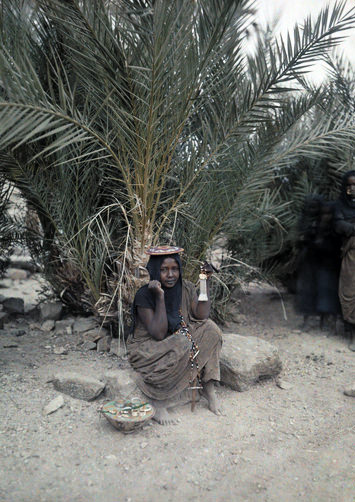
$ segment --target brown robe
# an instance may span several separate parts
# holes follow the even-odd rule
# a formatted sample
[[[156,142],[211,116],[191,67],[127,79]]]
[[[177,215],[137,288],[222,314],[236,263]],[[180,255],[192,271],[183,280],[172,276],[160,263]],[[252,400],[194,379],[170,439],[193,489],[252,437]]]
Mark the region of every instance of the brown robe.
[[[134,333],[128,338],[127,343],[128,358],[130,363],[137,375],[137,385],[145,395],[156,400],[165,400],[173,398],[189,387],[197,374],[196,365],[191,372],[190,353],[191,343],[186,336],[180,333],[170,335],[160,341],[153,338],[147,331],[137,315]],[[191,282],[182,280],[182,314],[192,337],[199,347],[197,358],[202,382],[220,379],[220,372],[219,361],[222,342],[222,333],[216,324],[211,319],[198,320],[193,317],[191,307],[193,299],[196,294],[194,286]]]
[[[343,256],[342,260],[339,284],[339,297],[342,309],[344,319],[351,324],[355,325],[355,235],[347,240],[343,248]]]

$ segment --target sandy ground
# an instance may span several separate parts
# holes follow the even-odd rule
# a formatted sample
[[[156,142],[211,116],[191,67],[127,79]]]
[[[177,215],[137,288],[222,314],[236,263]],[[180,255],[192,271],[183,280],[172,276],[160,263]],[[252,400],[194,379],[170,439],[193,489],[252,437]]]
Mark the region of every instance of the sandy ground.
[[[342,336],[319,331],[316,321],[308,334],[299,330],[301,319],[294,313],[290,294],[283,297],[287,318],[284,318],[281,302],[272,290],[254,286],[233,305],[238,320],[227,324],[223,331],[266,339],[278,346],[284,367],[281,376],[285,389],[280,388],[275,380],[265,380],[243,394],[221,386],[217,390],[227,415],[220,417],[211,414],[202,398],[192,413],[188,404],[176,409],[173,415],[180,420],[177,425],[163,426],[153,422],[131,435],[125,435],[114,429],[97,410],[105,400],[104,396],[93,402],[86,402],[64,395],[65,406],[50,415],[45,415],[42,408],[59,394],[47,380],[57,370],[75,371],[98,377],[122,364],[115,356],[82,351],[77,347],[75,337],[67,335],[58,337],[30,328],[28,315],[9,323],[0,332],[1,395],[0,408],[0,435],[1,455],[0,500],[4,502],[92,502],[178,502],[183,501],[300,502],[349,502],[355,500],[354,451],[354,398],[344,395],[343,390],[355,381],[354,367],[355,355],[347,349],[347,340]],[[27,304],[33,302],[37,284],[34,280],[17,281],[2,280],[0,284],[0,294],[7,296],[23,296]],[[66,347],[68,355],[55,355],[55,347]]]

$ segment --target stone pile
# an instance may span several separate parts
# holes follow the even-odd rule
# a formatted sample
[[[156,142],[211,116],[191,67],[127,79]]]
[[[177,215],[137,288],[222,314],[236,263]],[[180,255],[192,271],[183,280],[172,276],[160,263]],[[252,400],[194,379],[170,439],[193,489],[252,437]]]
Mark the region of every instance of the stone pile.
[[[221,383],[236,391],[245,391],[262,379],[274,377],[279,374],[282,368],[282,364],[277,349],[270,343],[256,337],[247,337],[234,334],[224,334],[224,342],[221,357]],[[55,374],[50,380],[56,389],[79,399],[91,400],[95,399],[104,392],[109,399],[123,399],[134,396],[144,398],[137,387],[133,370],[129,367],[124,369],[111,370],[102,375],[99,379],[77,373],[68,372]],[[84,324],[80,324],[82,330]],[[92,333],[89,329],[86,333]]]
[[[108,330],[102,326],[95,317],[82,317],[66,316],[62,302],[53,302],[39,303],[36,308],[29,312],[22,298],[18,297],[0,297],[0,329],[3,329],[5,323],[11,318],[30,314],[33,320],[30,328],[37,329],[47,333],[51,332],[54,336],[67,335],[72,335],[76,345],[82,350],[87,351],[93,350],[125,359],[125,346],[121,339],[113,338]],[[221,356],[221,383],[236,391],[245,391],[262,379],[276,377],[281,371],[282,365],[277,348],[268,342],[254,336],[243,336],[228,333],[223,335],[223,346]],[[98,378],[87,375],[69,372],[53,375],[50,381],[58,391],[79,399],[93,400],[104,393],[109,399],[133,397],[132,396],[142,397],[136,385],[133,371],[128,367],[124,369],[111,370]],[[7,277],[15,282],[21,283],[28,276],[28,272],[11,269]],[[63,347],[54,347],[54,353],[64,355],[68,353],[68,349]],[[62,406],[62,401],[54,403],[53,408]],[[52,413],[51,407],[45,412]]]
[[[77,343],[83,350],[96,350],[99,352],[110,352],[112,346],[111,352],[116,355],[124,355],[124,348],[117,338],[113,340],[108,330],[102,326],[96,318],[92,317],[66,317],[62,318],[64,311],[64,305],[60,302],[48,302],[39,304],[33,312],[29,313],[31,317],[35,319],[30,325],[30,329],[37,329],[46,332],[52,332],[56,335],[76,335]],[[12,297],[5,298],[0,296],[0,329],[3,329],[6,323],[15,318],[26,314],[24,301],[22,298]]]

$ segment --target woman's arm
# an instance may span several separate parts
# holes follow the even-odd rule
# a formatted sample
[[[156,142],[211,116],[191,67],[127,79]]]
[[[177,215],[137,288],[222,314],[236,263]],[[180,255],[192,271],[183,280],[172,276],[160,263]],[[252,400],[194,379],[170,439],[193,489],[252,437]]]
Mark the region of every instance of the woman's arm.
[[[335,231],[339,234],[348,237],[355,235],[355,224],[351,222],[344,219],[337,219],[334,224]]]
[[[340,207],[336,207],[335,211],[334,220],[334,226],[335,232],[343,236],[348,237],[355,235],[355,225],[353,221],[351,220],[346,219],[344,214]]]
[[[149,282],[148,289],[154,293],[156,298],[156,305],[155,310],[137,306],[137,312],[140,319],[150,335],[157,340],[162,340],[166,337],[168,329],[168,323],[165,305],[164,292],[159,281],[154,280]]]

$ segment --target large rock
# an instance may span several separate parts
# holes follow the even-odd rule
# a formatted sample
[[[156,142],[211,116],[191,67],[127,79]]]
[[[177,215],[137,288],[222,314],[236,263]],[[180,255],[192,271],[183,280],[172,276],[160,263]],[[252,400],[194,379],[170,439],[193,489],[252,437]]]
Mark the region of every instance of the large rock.
[[[13,280],[18,281],[27,279],[28,274],[27,273],[25,270],[14,268],[9,268],[7,271],[7,277]]]
[[[92,377],[83,375],[73,372],[65,372],[63,373],[59,373],[53,376],[51,380],[56,390],[69,395],[75,398],[89,401],[93,400],[101,394],[105,387],[105,383]]]
[[[58,302],[50,302],[48,303],[42,304],[39,306],[40,316],[40,320],[43,321],[51,320],[55,321],[59,320],[62,314],[63,307],[62,303]]]
[[[278,349],[269,342],[253,336],[248,337],[235,334],[224,334],[220,363],[221,371],[221,382],[235,390],[240,391],[245,391],[261,379],[278,375],[282,368],[282,363],[279,356]]]
[[[3,307],[5,311],[11,314],[23,314],[24,312],[24,301],[22,298],[10,297],[11,298],[6,298],[3,302]]]
[[[82,317],[76,319],[73,326],[73,330],[74,334],[77,333],[83,333],[87,332],[91,330],[99,330],[99,324],[97,320],[93,317],[88,317],[86,318]]]
[[[109,336],[105,336],[101,338],[100,338],[97,343],[97,352],[108,352],[110,351],[111,337]]]

